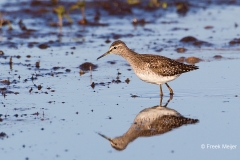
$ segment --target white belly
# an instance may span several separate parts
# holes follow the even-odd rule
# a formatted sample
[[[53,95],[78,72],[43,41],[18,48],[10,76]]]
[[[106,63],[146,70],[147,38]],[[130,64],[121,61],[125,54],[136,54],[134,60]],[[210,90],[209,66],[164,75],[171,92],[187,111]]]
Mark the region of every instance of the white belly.
[[[137,76],[142,80],[149,83],[158,84],[158,85],[166,83],[175,79],[181,75],[167,76],[162,76],[154,74],[148,74],[136,73]]]

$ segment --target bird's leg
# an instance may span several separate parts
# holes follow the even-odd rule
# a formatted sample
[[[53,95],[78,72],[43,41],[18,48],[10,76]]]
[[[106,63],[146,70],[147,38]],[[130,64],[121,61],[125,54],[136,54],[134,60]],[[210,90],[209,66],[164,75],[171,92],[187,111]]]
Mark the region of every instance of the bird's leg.
[[[162,107],[162,102],[163,96],[160,96],[160,107]]]
[[[169,90],[170,91],[170,95],[173,95],[174,94],[173,91],[167,83],[165,83]]]
[[[163,95],[162,86],[160,83],[160,93],[161,99]]]

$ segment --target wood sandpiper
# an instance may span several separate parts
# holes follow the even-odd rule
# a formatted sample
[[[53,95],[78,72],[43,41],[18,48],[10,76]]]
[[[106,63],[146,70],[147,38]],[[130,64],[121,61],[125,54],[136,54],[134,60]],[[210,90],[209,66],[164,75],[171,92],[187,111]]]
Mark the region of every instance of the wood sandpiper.
[[[118,40],[114,42],[113,42],[110,47],[108,51],[104,54],[97,58],[97,60],[111,53],[119,55],[126,59],[129,62],[135,73],[140,79],[146,82],[156,84],[160,86],[160,95],[163,96],[162,88],[162,84],[166,84],[170,92],[170,95],[173,95],[173,91],[167,83],[175,79],[181,75],[183,73],[198,69],[198,67],[194,65],[189,65],[181,63],[166,57],[157,55],[149,54],[139,54],[128,48],[124,42],[119,40]]]

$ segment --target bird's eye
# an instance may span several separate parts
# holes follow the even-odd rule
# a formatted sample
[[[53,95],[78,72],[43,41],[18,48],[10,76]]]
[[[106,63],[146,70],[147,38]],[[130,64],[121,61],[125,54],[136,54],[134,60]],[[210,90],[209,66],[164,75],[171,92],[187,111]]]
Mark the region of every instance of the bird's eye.
[[[116,47],[115,45],[114,49],[118,48]]]

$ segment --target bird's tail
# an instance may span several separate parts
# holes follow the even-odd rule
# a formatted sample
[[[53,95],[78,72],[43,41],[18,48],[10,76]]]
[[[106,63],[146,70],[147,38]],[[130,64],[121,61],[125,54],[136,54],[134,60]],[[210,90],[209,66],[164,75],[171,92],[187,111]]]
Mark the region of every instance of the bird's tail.
[[[194,65],[190,65],[184,64],[183,65],[181,68],[182,72],[189,72],[190,71],[199,69],[199,67]]]

